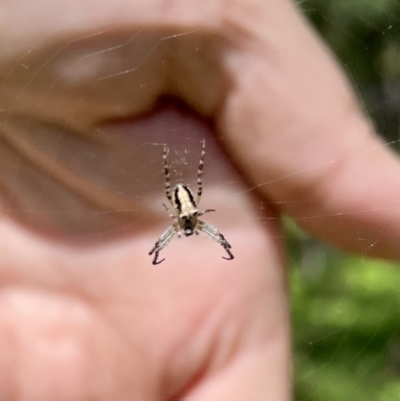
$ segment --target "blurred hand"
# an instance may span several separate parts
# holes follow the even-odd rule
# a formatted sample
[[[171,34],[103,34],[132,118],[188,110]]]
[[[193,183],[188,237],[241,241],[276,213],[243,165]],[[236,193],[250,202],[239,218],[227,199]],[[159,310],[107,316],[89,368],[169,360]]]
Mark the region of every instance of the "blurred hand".
[[[0,55],[1,89],[0,93],[3,212],[0,223],[1,252],[0,357],[0,400],[164,400],[177,399],[221,401],[286,400],[291,398],[289,317],[279,212],[291,214],[306,230],[346,250],[391,258],[399,257],[400,221],[400,169],[396,158],[384,147],[360,110],[343,75],[290,2],[199,0],[176,0],[168,2],[124,0],[86,0],[74,3],[64,0],[21,0],[2,4],[3,31]],[[222,247],[201,237],[176,240],[160,254],[167,259],[161,266],[152,266],[148,252],[170,221],[163,209],[162,147],[151,144],[168,142],[172,159],[176,149],[199,155],[201,138],[207,138],[204,193],[200,209],[215,208],[218,212],[203,219],[217,226],[232,245],[235,260],[225,261]],[[211,126],[171,107],[136,118],[151,109],[162,94],[177,96],[207,119],[213,118],[229,160],[217,150]],[[173,132],[176,125],[189,124],[184,139]],[[113,239],[99,234],[119,232]],[[259,198],[265,206],[260,216]],[[135,156],[123,161],[131,150]],[[114,122],[129,119],[122,125]]]

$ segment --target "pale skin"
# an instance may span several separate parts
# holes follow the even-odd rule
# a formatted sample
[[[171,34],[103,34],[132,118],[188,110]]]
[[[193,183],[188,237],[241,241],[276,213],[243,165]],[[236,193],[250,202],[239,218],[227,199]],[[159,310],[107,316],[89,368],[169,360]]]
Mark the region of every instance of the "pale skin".
[[[29,401],[138,400],[242,401],[287,400],[291,399],[290,330],[283,244],[279,218],[280,209],[293,216],[309,232],[347,251],[388,258],[400,257],[400,166],[396,157],[380,142],[355,100],[348,82],[297,11],[288,1],[242,0],[175,0],[171,1],[107,0],[88,0],[72,3],[68,0],[23,0],[1,3],[2,27],[0,53],[2,84],[0,107],[6,117],[19,113],[87,132],[104,122],[133,116],[151,107],[151,102],[162,92],[172,92],[215,121],[229,161],[211,157],[216,147],[211,130],[205,133],[202,125],[192,122],[193,152],[198,152],[203,136],[209,145],[205,163],[204,194],[214,194],[200,209],[216,208],[214,222],[231,244],[235,260],[223,260],[221,246],[200,238],[174,240],[179,243],[165,252],[166,261],[160,266],[153,266],[147,253],[171,220],[163,214],[162,148],[150,147],[158,175],[147,179],[159,195],[159,209],[153,207],[146,198],[140,197],[137,209],[150,223],[146,230],[132,223],[133,232],[97,246],[78,247],[27,228],[4,208],[0,222],[0,350],[0,399]],[[174,46],[158,47],[164,32],[140,46],[145,31],[161,28],[186,34]],[[245,185],[229,168],[222,180],[233,185],[216,185],[211,178],[206,182],[207,169],[217,170],[221,163],[232,163],[247,181]],[[103,50],[134,37],[139,46],[120,59]],[[148,62],[138,75],[121,72],[132,67],[123,65],[127,56]],[[23,72],[15,68],[28,53],[37,56]],[[153,128],[164,127],[166,122],[156,116],[150,117]],[[202,45],[208,51],[199,54],[193,42],[206,38]],[[52,47],[62,50],[59,58],[42,50]],[[170,63],[165,78],[159,67],[167,58]],[[82,101],[82,88],[96,88]],[[84,47],[80,38],[98,38]],[[258,195],[268,207],[260,212]],[[85,58],[85,54],[102,54],[100,59]],[[184,79],[199,86],[180,85]],[[101,77],[119,75],[118,81]],[[139,166],[130,173],[135,180]]]

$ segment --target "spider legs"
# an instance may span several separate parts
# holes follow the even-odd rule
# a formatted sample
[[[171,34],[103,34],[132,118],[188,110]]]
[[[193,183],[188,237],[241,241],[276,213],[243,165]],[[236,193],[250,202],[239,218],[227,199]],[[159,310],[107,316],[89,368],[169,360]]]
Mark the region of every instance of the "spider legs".
[[[154,258],[152,262],[153,266],[162,263],[165,259],[165,258],[159,261],[157,260],[158,256],[162,249],[164,249],[171,241],[177,233],[179,238],[180,236],[180,231],[179,227],[177,223],[175,223],[171,226],[161,235],[156,243],[149,253],[151,256],[154,252]]]
[[[198,213],[197,217],[198,215],[198,217],[210,212],[214,212],[217,210],[213,209],[207,209],[203,211]]]
[[[221,240],[220,244],[222,245],[229,256],[230,257],[221,257],[226,260],[230,260],[234,259],[234,257],[230,250],[231,249],[231,245],[228,243],[223,235],[219,233],[220,238]]]
[[[225,250],[229,257],[222,257],[223,259],[230,260],[234,259],[234,255],[230,252],[231,246],[222,234],[213,226],[200,220],[198,220],[198,230],[202,232],[209,237],[220,244]]]
[[[170,171],[168,161],[168,154],[169,150],[167,146],[167,145],[164,146],[163,159],[163,163],[165,179],[165,192],[168,199],[172,206],[172,203],[173,205],[170,189]]]
[[[171,219],[176,219],[176,217],[171,211],[164,203],[163,205],[169,215]]]
[[[167,145],[165,145],[163,153],[163,166],[165,178],[165,190],[166,196],[173,207],[174,205],[171,193],[170,176],[170,169],[168,161],[168,156],[169,150]],[[205,141],[203,138],[202,145],[202,149],[198,167],[197,186],[197,195],[195,204],[198,205],[200,201],[202,193],[202,177],[204,165],[205,151]]]
[[[160,250],[156,250],[157,246],[157,242],[153,249],[149,252],[149,255],[151,255],[155,252],[153,261],[152,262],[153,265],[157,265],[161,263],[166,259],[164,257],[162,260],[158,261],[158,257]]]
[[[200,201],[202,193],[202,176],[204,164],[205,150],[205,141],[203,138],[203,144],[198,168],[197,187],[198,185],[197,192],[196,205],[198,205]]]

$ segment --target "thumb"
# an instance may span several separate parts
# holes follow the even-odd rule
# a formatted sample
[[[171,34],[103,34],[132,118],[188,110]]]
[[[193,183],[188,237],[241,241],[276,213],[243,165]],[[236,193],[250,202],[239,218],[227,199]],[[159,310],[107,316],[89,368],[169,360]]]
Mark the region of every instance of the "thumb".
[[[245,29],[252,34],[247,36],[246,51],[231,56],[230,66],[235,82],[227,98],[220,122],[222,128],[229,140],[229,145],[243,171],[259,191],[296,219],[308,231],[347,250],[373,255],[396,258],[400,256],[400,164],[392,152],[377,138],[371,125],[360,110],[343,75],[315,36],[290,4],[283,1],[271,6],[268,16],[260,12],[258,18],[244,19]]]

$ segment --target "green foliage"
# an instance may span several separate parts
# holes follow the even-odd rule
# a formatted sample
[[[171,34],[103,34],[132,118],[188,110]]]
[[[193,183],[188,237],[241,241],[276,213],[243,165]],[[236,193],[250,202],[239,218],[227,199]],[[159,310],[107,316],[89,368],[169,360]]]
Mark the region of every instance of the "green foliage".
[[[320,245],[326,254],[325,263],[320,269],[318,274],[310,275],[308,270],[311,266],[293,262],[290,276],[292,300],[292,312],[294,332],[295,366],[295,387],[298,400],[319,401],[338,401],[371,399],[378,400],[400,400],[400,274],[399,267],[387,262],[365,259],[361,257],[347,256]],[[297,255],[297,260],[304,261],[301,255]],[[292,237],[292,249],[296,240]],[[308,247],[307,238],[304,247]]]

